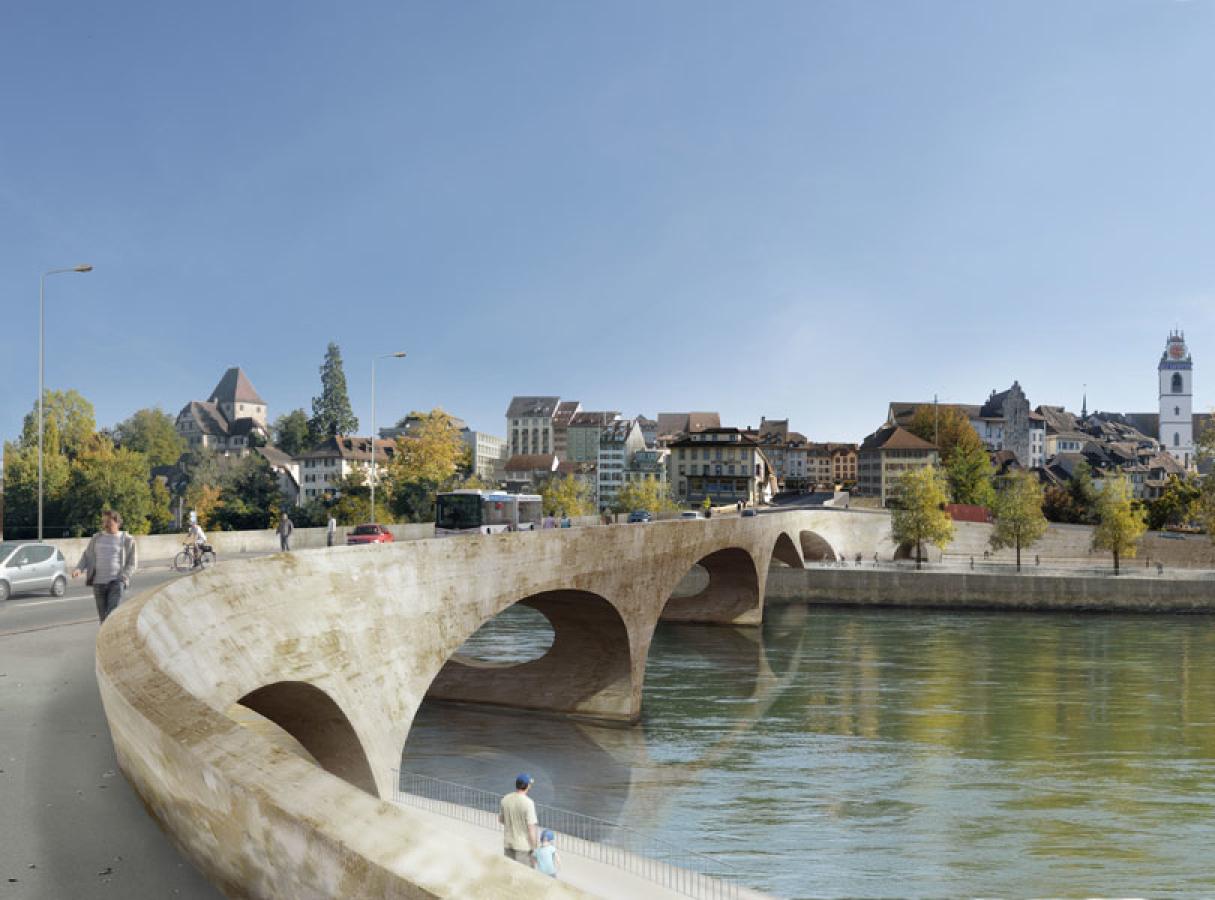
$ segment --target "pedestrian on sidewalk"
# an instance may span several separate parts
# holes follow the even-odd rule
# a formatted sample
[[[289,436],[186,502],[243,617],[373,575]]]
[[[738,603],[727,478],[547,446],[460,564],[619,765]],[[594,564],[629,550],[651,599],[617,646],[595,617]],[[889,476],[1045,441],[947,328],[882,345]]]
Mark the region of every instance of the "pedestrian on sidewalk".
[[[277,529],[277,533],[280,538],[280,547],[282,551],[290,551],[290,539],[294,530],[294,526],[288,514],[284,511],[281,516]]]
[[[546,829],[541,832],[539,845],[533,853],[536,868],[540,873],[556,879],[560,864],[560,859],[555,844],[555,836],[553,830]]]
[[[102,530],[92,537],[71,575],[77,579],[82,573],[86,575],[86,584],[92,587],[100,623],[120,605],[138,565],[136,542],[131,535],[121,530],[122,516],[115,510],[105,510],[102,515]]]
[[[327,547],[333,547],[336,541],[337,524],[336,519],[332,513],[329,514],[327,525]]]
[[[539,846],[537,830],[538,821],[534,803],[527,794],[535,780],[527,773],[519,773],[515,781],[515,790],[501,799],[499,821],[503,826],[504,848],[504,856],[531,867],[535,861],[531,853]]]

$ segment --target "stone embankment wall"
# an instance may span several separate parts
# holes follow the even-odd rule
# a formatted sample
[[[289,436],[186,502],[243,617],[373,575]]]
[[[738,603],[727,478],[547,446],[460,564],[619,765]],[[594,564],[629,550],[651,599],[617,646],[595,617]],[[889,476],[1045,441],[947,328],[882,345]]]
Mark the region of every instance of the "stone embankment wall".
[[[1215,545],[1207,535],[1183,535],[1148,531],[1141,540],[1135,558],[1123,560],[1124,567],[1143,566],[1146,560],[1153,565],[1159,561],[1167,567],[1215,568]],[[1022,560],[1032,562],[1036,555],[1044,562],[1060,562],[1096,566],[1109,565],[1112,569],[1112,556],[1106,551],[1091,551],[1093,526],[1052,524],[1043,538],[1033,546],[1022,550]],[[980,561],[987,550],[991,559],[1008,562],[1015,561],[1015,550],[1009,549],[991,553],[989,541],[993,526],[983,523],[955,522],[955,539],[943,553],[945,561],[966,561],[972,556]],[[943,555],[934,549],[930,557],[935,560]]]
[[[844,604],[851,605],[977,609],[1151,612],[1215,612],[1215,581],[1173,579],[1134,572],[1120,577],[1027,575],[878,569],[876,568],[775,568],[769,573],[765,603],[804,602],[821,605]]]

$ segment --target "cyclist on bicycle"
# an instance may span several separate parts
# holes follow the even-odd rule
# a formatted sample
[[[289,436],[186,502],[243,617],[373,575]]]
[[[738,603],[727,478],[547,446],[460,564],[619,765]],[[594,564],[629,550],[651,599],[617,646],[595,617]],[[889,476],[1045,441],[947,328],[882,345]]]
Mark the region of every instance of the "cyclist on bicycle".
[[[192,522],[189,529],[188,537],[191,544],[190,549],[193,555],[195,567],[201,562],[202,549],[206,542],[206,538],[205,534],[197,522]]]

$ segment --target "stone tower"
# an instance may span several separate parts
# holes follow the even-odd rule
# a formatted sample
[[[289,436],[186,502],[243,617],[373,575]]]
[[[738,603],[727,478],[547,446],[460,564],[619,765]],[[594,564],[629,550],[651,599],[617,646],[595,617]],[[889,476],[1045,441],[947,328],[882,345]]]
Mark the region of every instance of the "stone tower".
[[[1162,446],[1187,468],[1193,465],[1195,460],[1195,449],[1193,439],[1192,401],[1193,395],[1193,364],[1182,331],[1172,331],[1169,335],[1158,366],[1159,386],[1159,440]]]

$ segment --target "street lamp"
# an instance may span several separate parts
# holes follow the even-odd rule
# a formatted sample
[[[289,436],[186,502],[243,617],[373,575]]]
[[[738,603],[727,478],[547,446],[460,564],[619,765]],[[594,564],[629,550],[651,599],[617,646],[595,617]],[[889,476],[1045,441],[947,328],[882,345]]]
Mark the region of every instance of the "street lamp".
[[[38,403],[38,483],[37,506],[37,539],[40,543],[43,539],[43,514],[44,468],[43,452],[44,434],[44,311],[45,281],[47,276],[64,273],[86,273],[92,271],[92,265],[82,264],[71,267],[59,268],[46,271],[40,278],[39,319]]]
[[[377,438],[376,427],[375,380],[376,362],[381,359],[406,357],[406,353],[402,351],[383,355],[373,358],[371,368],[371,467],[370,490],[370,505],[371,513],[369,522],[376,522],[375,501],[376,473],[376,442]]]

